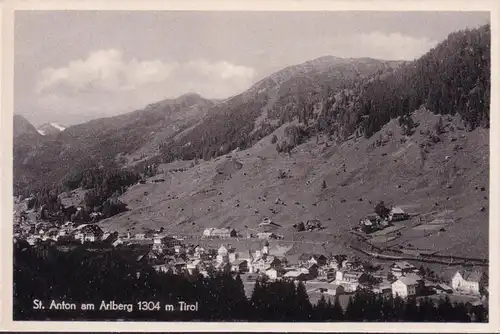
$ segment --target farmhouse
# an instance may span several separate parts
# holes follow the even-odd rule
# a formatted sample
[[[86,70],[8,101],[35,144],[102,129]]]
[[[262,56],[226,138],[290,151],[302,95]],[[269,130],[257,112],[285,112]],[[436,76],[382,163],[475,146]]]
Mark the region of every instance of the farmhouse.
[[[165,249],[171,248],[180,245],[180,242],[176,239],[170,236],[164,235],[159,235],[153,238],[153,250],[156,250],[161,252]]]
[[[333,257],[328,260],[328,267],[332,269],[336,270],[340,269],[341,265],[336,258]]]
[[[82,243],[87,242],[94,242],[98,240],[102,237],[104,233],[103,231],[98,225],[94,224],[85,224],[78,226],[76,229],[75,239],[81,241]]]
[[[375,214],[372,214],[368,215],[364,218],[360,220],[359,224],[361,229],[366,233],[370,233],[377,230],[387,226],[387,222],[384,221],[379,215]]]
[[[340,270],[336,272],[335,283],[343,285],[346,289],[346,291],[355,291],[359,285],[364,283],[368,280],[368,276],[365,272],[346,270]]]
[[[398,221],[407,220],[409,217],[409,215],[404,212],[401,208],[397,207],[393,207],[390,212],[389,215],[389,221]]]
[[[284,271],[279,269],[273,268],[267,268],[269,269],[265,270],[265,274],[270,278],[268,279],[275,280],[282,276],[283,272]]]
[[[366,216],[360,221],[360,225],[368,225],[366,226],[376,225],[382,220],[380,216],[377,214],[370,214]]]
[[[326,264],[327,260],[326,256],[325,256],[321,254],[310,254],[304,253],[300,255],[299,260],[300,264],[302,265],[306,265],[315,264],[319,266],[322,266]]]
[[[455,273],[452,279],[451,283],[453,290],[462,293],[476,295],[480,295],[484,289],[488,284],[488,278],[486,274],[480,271],[464,271],[460,270]]]
[[[203,237],[206,238],[225,238],[236,237],[237,235],[236,231],[234,229],[226,228],[220,228],[222,229],[216,228],[208,228],[203,231]]]
[[[256,234],[259,239],[268,239],[266,240],[273,239],[277,239],[277,235],[271,232],[261,232]]]
[[[286,273],[285,273],[284,277],[286,278],[290,278],[290,279],[302,281],[310,279],[309,278],[309,271],[306,269],[302,268],[298,270],[293,270]]]
[[[268,268],[281,269],[282,267],[282,261],[278,258],[274,256],[270,256],[264,255],[265,256],[258,257],[253,260],[251,264],[251,269],[250,267],[251,272],[260,272],[270,269]]]

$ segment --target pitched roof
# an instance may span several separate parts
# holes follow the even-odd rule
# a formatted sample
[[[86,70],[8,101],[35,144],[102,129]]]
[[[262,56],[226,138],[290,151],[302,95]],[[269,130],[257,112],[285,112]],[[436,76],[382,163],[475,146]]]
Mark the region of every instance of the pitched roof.
[[[406,285],[417,285],[418,283],[418,282],[414,277],[410,276],[402,276],[395,282],[399,281]]]
[[[392,267],[397,267],[403,269],[411,269],[416,267],[414,266],[409,263],[405,261],[398,261],[393,264]]]
[[[451,290],[453,289],[449,286],[443,283],[441,283],[435,286],[441,289],[446,291],[447,290]]]
[[[344,273],[344,277],[348,276],[357,278],[361,277],[364,273],[363,272],[353,271],[347,271]]]
[[[392,207],[391,213],[400,214],[404,214],[404,211],[399,207],[394,207],[393,209]]]
[[[411,273],[409,274],[404,275],[404,277],[410,278],[415,280],[418,281],[424,280],[418,275],[413,273]]]
[[[300,255],[299,260],[304,261],[311,260],[309,259],[314,258],[316,260],[317,260],[322,257],[326,259],[326,257],[322,254],[306,253],[304,253]]]
[[[469,271],[461,272],[462,276],[464,279],[465,280],[473,282],[479,282],[482,278],[484,274],[482,272],[475,270],[473,271]]]
[[[295,271],[290,271],[284,274],[286,275],[283,276],[288,277],[299,277],[297,276],[308,274],[302,271],[298,271],[294,270]]]

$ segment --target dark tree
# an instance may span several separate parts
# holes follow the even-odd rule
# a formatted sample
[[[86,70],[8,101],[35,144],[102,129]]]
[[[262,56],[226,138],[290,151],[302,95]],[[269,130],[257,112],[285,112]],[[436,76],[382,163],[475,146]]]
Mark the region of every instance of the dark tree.
[[[378,203],[375,208],[375,213],[379,215],[380,217],[385,219],[389,217],[390,209],[386,207],[384,201],[382,201]]]

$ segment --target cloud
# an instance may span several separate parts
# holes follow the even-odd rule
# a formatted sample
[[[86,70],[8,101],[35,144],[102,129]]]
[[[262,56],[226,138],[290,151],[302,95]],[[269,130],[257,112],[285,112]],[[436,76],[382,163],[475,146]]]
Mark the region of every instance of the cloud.
[[[226,61],[212,62],[202,59],[183,63],[177,62],[165,62],[160,59],[139,61],[133,58],[126,60],[121,51],[114,49],[94,51],[85,59],[71,61],[66,66],[57,68],[47,68],[42,71],[36,86],[35,91],[39,94],[56,92],[66,94],[76,94],[94,92],[109,92],[113,93],[137,90],[150,85],[155,85],[192,79],[194,77],[212,81],[235,81],[246,84],[251,82],[255,74],[255,70],[246,66],[236,65]],[[220,92],[221,95],[228,92]]]
[[[93,118],[113,115],[142,108],[151,103],[167,98],[173,98],[189,92],[197,93],[208,98],[224,98],[240,93],[249,88],[254,81],[256,72],[253,68],[232,63],[226,60],[214,61],[203,59],[196,59],[183,62],[167,62],[159,59],[141,60],[126,57],[120,50],[110,49],[92,52],[86,58],[70,61],[66,65],[55,68],[46,68],[41,71],[35,85],[34,108],[40,112],[75,120],[66,123],[79,122]]]
[[[36,86],[36,92],[41,93],[49,91],[56,91],[60,89],[66,90],[74,93],[97,90],[111,92],[131,90],[145,84],[162,82],[169,76],[174,67],[172,64],[165,64],[159,60],[145,61],[138,61],[134,59],[125,62],[122,53],[118,50],[110,49],[108,50],[102,50],[91,53],[86,59],[71,61],[65,67],[44,69],[41,74],[41,77]]]
[[[370,57],[377,58],[395,60],[412,60],[419,57],[428,51],[436,45],[437,41],[432,40],[425,37],[417,37],[406,35],[399,33],[384,33],[377,31],[367,33],[359,34],[355,39],[361,47],[369,51]]]

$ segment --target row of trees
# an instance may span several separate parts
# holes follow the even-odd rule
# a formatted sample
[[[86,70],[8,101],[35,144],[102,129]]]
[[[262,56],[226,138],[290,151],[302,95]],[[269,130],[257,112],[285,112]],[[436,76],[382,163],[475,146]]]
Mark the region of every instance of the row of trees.
[[[103,320],[107,319],[148,320],[253,321],[461,321],[487,321],[487,311],[482,307],[471,309],[462,304],[454,304],[445,298],[436,304],[427,298],[417,303],[415,299],[404,300],[361,290],[350,296],[345,311],[338,297],[332,300],[322,297],[316,305],[311,304],[304,284],[286,281],[272,282],[264,278],[257,279],[250,298],[246,297],[244,284],[240,276],[225,272],[211,271],[207,278],[197,273],[181,275],[155,272],[149,265],[136,261],[137,255],[133,250],[121,249],[110,249],[100,252],[87,252],[82,247],[66,253],[52,247],[41,245],[35,247],[19,242],[14,245],[14,320],[38,320],[42,319],[61,320]],[[130,312],[120,311],[83,311],[78,307],[82,303],[93,303],[98,308],[102,300],[133,304],[134,310]],[[164,311],[164,304],[178,305],[178,301],[189,303],[198,303],[198,312]],[[49,310],[49,304],[51,300],[72,302],[78,305],[77,310],[70,311]],[[145,312],[138,309],[137,301],[152,301],[162,306],[161,310]],[[45,310],[35,310],[32,304],[36,298],[45,304]]]

